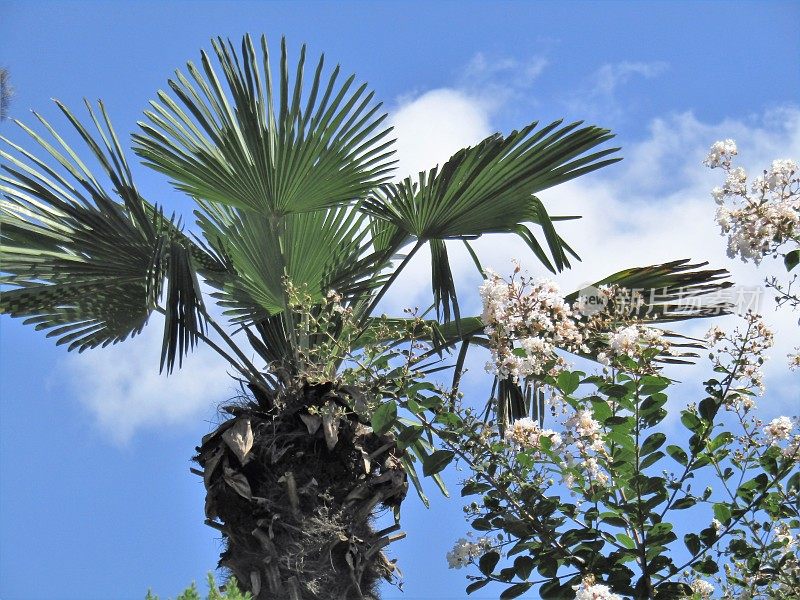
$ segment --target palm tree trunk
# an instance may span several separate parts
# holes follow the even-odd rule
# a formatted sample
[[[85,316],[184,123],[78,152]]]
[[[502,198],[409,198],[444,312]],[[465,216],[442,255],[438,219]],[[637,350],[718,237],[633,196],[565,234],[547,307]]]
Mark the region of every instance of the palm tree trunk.
[[[233,416],[204,438],[194,460],[201,466],[206,490],[206,523],[220,531],[227,545],[219,561],[256,600],[277,599],[300,600],[378,600],[377,590],[380,579],[392,581],[397,567],[382,553],[386,545],[404,536],[397,525],[376,532],[370,523],[378,507],[399,507],[409,487],[401,462],[402,454],[391,435],[377,435],[348,408],[353,397],[332,385],[299,383],[275,396],[273,409],[265,409],[256,403],[224,409]]]

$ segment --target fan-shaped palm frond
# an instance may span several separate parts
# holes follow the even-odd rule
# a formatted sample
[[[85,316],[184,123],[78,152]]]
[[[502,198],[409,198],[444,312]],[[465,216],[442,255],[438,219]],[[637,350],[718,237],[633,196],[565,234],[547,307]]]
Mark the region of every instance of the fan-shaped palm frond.
[[[0,283],[9,286],[0,299],[0,311],[21,318],[59,339],[58,343],[79,350],[116,343],[141,331],[165,290],[166,329],[161,364],[169,370],[195,342],[203,327],[202,303],[194,271],[193,254],[202,255],[178,230],[175,224],[141,197],[132,179],[130,169],[103,105],[99,103],[101,121],[87,102],[90,117],[96,128],[96,138],[64,105],[57,103],[112,184],[113,192],[109,192],[47,120],[36,115],[53,139],[52,143],[25,125],[18,123],[65,173],[5,138],[0,138],[11,151],[0,150],[5,174],[0,177],[0,188],[4,197],[0,210],[3,265]],[[166,278],[170,284],[163,290]]]
[[[324,56],[318,60],[308,92],[304,93],[305,46],[301,50],[292,82],[285,40],[281,42],[280,69],[277,93],[274,89],[266,38],[262,36],[259,54],[249,36],[244,37],[240,55],[220,37],[211,43],[224,77],[220,79],[207,52],[201,55],[202,69],[188,62],[188,77],[179,71],[169,84],[178,101],[159,91],[159,100],[151,102],[152,110],[145,113],[150,123],[139,123],[144,132],[135,136],[135,150],[147,164],[170,177],[178,188],[199,199],[255,211],[270,216],[317,210],[349,203],[387,180],[392,167],[390,130],[381,126],[387,115],[379,114],[380,104],[372,105],[373,92],[367,93],[366,83],[353,90],[354,75],[339,83],[338,65],[327,79],[323,78]]]
[[[611,148],[588,154],[594,148],[613,137],[608,130],[590,126],[580,128],[580,121],[561,127],[561,121],[557,121],[537,131],[538,121],[505,137],[496,133],[476,145],[459,151],[441,166],[419,174],[417,180],[408,178],[397,184],[386,184],[369,198],[365,206],[375,217],[389,222],[399,230],[422,243],[431,242],[433,286],[437,307],[444,311],[445,320],[449,320],[450,306],[457,312],[457,301],[442,239],[470,239],[488,233],[514,233],[522,237],[542,263],[555,273],[570,265],[567,254],[572,252],[555,231],[552,220],[541,201],[533,194],[618,161],[621,158],[606,158],[619,149]],[[552,260],[548,257],[539,241],[525,223],[541,225]]]
[[[226,271],[204,273],[207,282],[219,291],[214,295],[237,322],[252,323],[286,310],[285,284],[287,280],[308,293],[314,302],[321,302],[326,292],[332,288],[351,301],[359,294],[380,284],[381,278],[370,278],[377,268],[374,262],[382,255],[371,251],[367,216],[355,207],[347,207],[293,214],[276,221],[255,212],[202,202],[205,211],[197,213],[199,226],[210,246],[228,267]]]

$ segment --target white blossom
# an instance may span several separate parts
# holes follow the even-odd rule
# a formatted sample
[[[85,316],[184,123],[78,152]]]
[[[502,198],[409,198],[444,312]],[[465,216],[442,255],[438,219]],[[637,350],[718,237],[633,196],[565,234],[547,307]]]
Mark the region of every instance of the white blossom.
[[[721,340],[725,337],[725,332],[719,326],[715,325],[708,330],[704,337],[708,341],[713,345]]]
[[[776,445],[778,441],[787,440],[790,438],[793,427],[792,420],[786,416],[781,416],[774,419],[764,428],[764,432],[769,443]]]
[[[793,459],[796,462],[800,463],[800,434],[795,434],[784,449],[783,452],[784,457]]]
[[[446,557],[450,569],[459,569],[467,565],[472,560],[480,556],[486,552],[491,548],[491,541],[487,538],[483,537],[473,542],[465,538],[460,538],[455,544],[452,550],[447,553]]]
[[[718,141],[713,144],[704,162],[708,166],[711,168],[721,167],[727,164],[729,165],[732,157],[738,154],[738,150],[735,141],[731,139],[727,139],[723,141]]]
[[[492,362],[487,365],[487,370],[502,377],[510,376],[517,380],[532,376],[547,374],[555,375],[566,366],[563,359],[559,360],[555,353],[557,348],[573,351],[586,350],[582,333],[577,322],[577,316],[564,298],[558,285],[550,280],[534,281],[524,276],[516,277],[520,268],[516,268],[514,278],[507,282],[493,271],[486,270],[487,278],[479,289],[484,309],[482,315],[491,344]]]
[[[777,159],[772,162],[771,168],[767,172],[765,178],[770,189],[778,189],[789,185],[792,181],[792,177],[798,170],[798,165],[793,160],[785,159]]]
[[[540,441],[542,437],[546,437],[550,439],[552,448],[556,448],[562,444],[562,439],[561,435],[550,429],[542,429],[537,421],[527,417],[516,420],[505,432],[505,439],[510,442],[524,449],[530,448],[534,449],[540,447]]]
[[[600,584],[596,584],[590,579],[586,579],[581,585],[572,587],[576,590],[575,600],[622,600],[622,597],[612,592],[608,586]]]
[[[715,589],[714,585],[704,580],[700,579],[695,579],[690,585],[691,588],[694,594],[698,594],[703,600],[710,598],[713,593]]]
[[[599,433],[600,427],[599,422],[594,419],[592,411],[587,409],[576,411],[574,415],[567,420],[565,424],[568,428],[573,429],[579,437],[592,437]]]
[[[794,351],[788,354],[787,357],[789,360],[789,366],[790,370],[794,371],[800,369],[800,347],[796,347]]]
[[[781,549],[784,554],[787,553],[795,547],[798,541],[796,535],[795,537],[787,523],[780,523],[773,528],[774,541],[778,542],[782,547]]]
[[[621,328],[612,334],[609,341],[610,349],[617,355],[627,355],[633,357],[638,346],[639,334],[638,328],[632,325],[627,327]]]
[[[757,265],[766,254],[775,253],[781,245],[796,238],[800,228],[800,176],[798,166],[793,160],[781,159],[773,161],[771,167],[755,178],[749,190],[747,184],[747,173],[740,167],[732,167],[731,160],[737,153],[733,140],[714,143],[705,164],[712,168],[720,167],[727,173],[723,187],[714,187],[711,192],[715,202],[720,205],[715,215],[722,233],[728,240],[727,254],[732,258],[738,257],[745,262],[752,260]]]

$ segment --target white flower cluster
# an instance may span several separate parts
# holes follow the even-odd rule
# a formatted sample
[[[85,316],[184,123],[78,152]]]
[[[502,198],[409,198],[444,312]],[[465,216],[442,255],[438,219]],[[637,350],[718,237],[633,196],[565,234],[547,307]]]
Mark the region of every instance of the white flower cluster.
[[[448,563],[450,569],[459,569],[469,564],[470,561],[480,556],[489,550],[493,546],[488,538],[482,537],[473,542],[461,537],[455,544],[453,548],[446,556]]]
[[[487,364],[487,370],[502,377],[511,376],[516,380],[531,376],[556,373],[564,367],[564,362],[555,355],[556,347],[571,351],[586,350],[583,336],[571,307],[564,299],[559,286],[555,282],[547,280],[534,281],[524,276],[517,279],[518,267],[512,280],[508,282],[492,271],[487,271],[487,279],[479,289],[483,304],[482,319],[487,326],[486,331],[491,341],[492,362]]]
[[[550,429],[542,429],[537,421],[527,417],[516,420],[505,432],[505,439],[509,442],[523,449],[535,449],[540,447],[540,441],[542,437],[546,437],[550,439],[552,448],[558,448],[562,443],[562,438],[560,434]]]
[[[755,179],[749,189],[747,184],[748,176],[742,167],[733,168],[731,162],[733,156],[737,154],[736,146],[732,139],[714,143],[704,163],[711,168],[722,168],[727,174],[724,185],[713,189],[711,193],[719,206],[716,218],[722,232],[728,239],[728,254],[731,258],[738,256],[745,262],[752,259],[757,265],[766,254],[773,253],[784,243],[797,237],[800,232],[800,169],[794,161],[786,159],[775,160],[769,169]]]
[[[780,442],[787,441],[789,442],[783,450],[784,456],[788,458],[794,458],[795,461],[800,462],[800,433],[792,433],[796,429],[796,425],[790,417],[785,416],[781,416],[772,420],[764,429],[765,438],[767,443],[774,446],[778,446]]]
[[[789,360],[789,367],[791,371],[794,371],[800,369],[800,347],[796,347],[794,352],[788,354],[787,356]]]
[[[622,597],[612,592],[608,586],[600,584],[595,584],[592,579],[586,579],[581,585],[572,587],[576,590],[575,600],[622,600]]]
[[[699,595],[701,599],[705,600],[711,598],[711,595],[714,593],[715,589],[714,585],[704,580],[700,579],[694,579],[690,585],[693,593]]]
[[[602,363],[607,365],[611,364],[611,356],[621,357],[625,356],[635,359],[640,358],[645,350],[656,348],[661,352],[670,352],[670,345],[664,338],[660,330],[653,328],[635,324],[626,326],[621,326],[609,335],[609,352],[598,354],[598,360]]]
[[[779,441],[786,440],[790,438],[793,427],[792,420],[786,416],[781,416],[772,420],[764,429],[767,440],[771,445],[777,445]]]
[[[730,139],[722,141],[718,141],[713,144],[706,159],[704,160],[704,164],[711,168],[730,166],[732,157],[738,154],[737,146],[734,140]]]
[[[744,317],[748,327],[742,332],[738,327],[729,335],[716,326],[712,327],[704,336],[712,350],[712,359],[715,365],[737,370],[735,379],[746,388],[757,388],[761,396],[765,392],[761,367],[767,359],[765,353],[774,343],[774,333],[766,326],[761,316],[749,311]],[[756,406],[752,396],[736,393],[734,404],[729,404],[728,408],[743,408],[749,410]]]
[[[603,468],[597,457],[608,458],[601,434],[601,424],[595,419],[591,410],[586,408],[576,410],[564,422],[565,429],[564,438],[564,451],[560,455],[565,466],[569,468],[577,467],[594,484],[607,485],[610,479],[608,474]],[[575,482],[574,474],[569,473],[562,476],[562,482],[566,487],[571,488]]]
[[[792,531],[787,523],[784,523],[777,524],[773,530],[774,541],[779,543],[782,547],[781,551],[785,554],[789,553],[797,544],[800,537],[800,535],[797,536],[793,535]]]

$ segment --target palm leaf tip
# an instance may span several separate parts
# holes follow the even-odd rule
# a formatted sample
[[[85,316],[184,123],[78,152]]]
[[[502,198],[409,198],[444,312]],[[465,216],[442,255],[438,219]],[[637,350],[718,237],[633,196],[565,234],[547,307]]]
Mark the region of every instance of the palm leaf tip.
[[[275,215],[318,210],[349,203],[389,179],[393,166],[393,142],[384,123],[386,118],[364,84],[355,88],[353,75],[342,81],[339,66],[324,78],[324,57],[319,58],[309,85],[304,84],[306,53],[303,45],[292,76],[285,39],[281,44],[277,82],[273,82],[267,39],[262,35],[259,51],[248,34],[237,53],[230,41],[212,40],[213,57],[203,51],[201,67],[187,63],[188,76],[179,71],[168,83],[177,101],[162,91],[146,113],[148,122],[140,124],[142,131],[134,136],[135,152],[150,166],[168,175],[179,189],[204,200]]]

